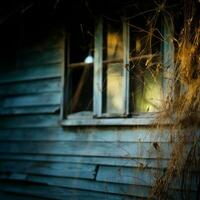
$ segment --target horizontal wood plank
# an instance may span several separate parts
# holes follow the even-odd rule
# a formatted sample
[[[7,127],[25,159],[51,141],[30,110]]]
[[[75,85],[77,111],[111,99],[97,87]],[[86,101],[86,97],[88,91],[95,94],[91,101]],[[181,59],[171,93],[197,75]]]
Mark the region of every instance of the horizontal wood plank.
[[[31,106],[27,107],[28,106],[24,107],[7,108],[1,108],[0,111],[0,115],[4,116],[7,115],[16,115],[33,114],[46,114],[50,113],[50,114],[54,113],[60,109],[60,106],[58,105],[54,105],[56,106],[35,106],[29,107]]]
[[[60,78],[53,78],[49,79],[45,79],[22,82],[18,82],[16,83],[6,84],[0,85],[0,95],[4,96],[13,95],[31,94],[47,92],[57,92],[61,90],[60,82]]]
[[[29,52],[31,53],[24,55],[26,56],[18,55],[17,64],[17,66],[20,68],[33,66],[49,64],[55,63],[62,62],[64,57],[64,49],[62,48],[59,49],[57,48],[53,49],[51,49],[39,52]]]
[[[22,81],[32,80],[49,78],[53,78],[60,77],[61,75],[61,67],[62,63],[58,62],[60,63],[57,63],[45,65],[33,67],[29,67],[24,69],[19,69],[13,70],[9,72],[0,74],[0,83],[8,83]]]
[[[145,169],[139,168],[121,167],[101,166],[100,165],[97,175],[96,180],[101,181],[108,182],[125,184],[129,184],[145,186],[151,186],[155,184],[156,179],[163,176],[164,174],[164,170],[158,169]],[[191,179],[187,182],[188,181],[185,181],[186,187],[192,191],[198,191],[198,181],[197,183],[196,175],[191,173],[190,176]],[[176,189],[183,189],[181,183],[181,177],[179,177],[175,176],[172,180],[170,186],[171,188]]]
[[[20,116],[6,116],[1,118],[0,123],[0,128],[23,128],[29,128],[46,127],[58,127],[59,125],[59,116],[57,115],[24,115]]]
[[[14,160],[19,161],[17,160],[28,161],[36,161],[57,162],[68,162],[88,164],[103,165],[120,166],[129,167],[150,168],[166,168],[168,163],[168,159],[162,159],[156,160],[158,159],[142,158],[131,158],[103,157],[98,157],[94,156],[90,157],[86,156],[70,156],[64,155],[66,156],[58,155],[51,155],[31,154],[30,155],[24,154],[5,154],[1,155],[0,153],[0,158],[2,161],[7,160]]]
[[[71,155],[78,156],[92,156],[115,157],[138,158],[158,158],[169,159],[171,151],[172,145],[165,143],[158,143],[159,148],[157,150],[152,143],[137,143],[117,142],[119,143],[113,142],[70,142],[64,141],[66,142],[56,142],[58,141],[50,142],[13,142],[0,142],[1,147],[0,152],[3,153],[21,153],[30,154],[28,153],[37,154]]]
[[[101,127],[100,129],[92,127],[86,127],[82,128],[78,127],[76,128],[72,128],[52,127],[54,128],[48,127],[38,128],[34,127],[34,129],[19,128],[17,129],[9,128],[4,129],[0,129],[0,140],[17,141],[72,141],[97,142],[138,142],[140,143],[145,142],[154,143],[156,146],[156,143],[172,143],[178,139],[181,139],[175,134],[170,132],[168,128],[161,130],[154,128],[138,128],[132,127],[128,128],[116,127]],[[200,134],[200,130],[192,133],[188,133],[188,135],[184,135],[184,138],[189,142],[193,142]],[[37,110],[37,107],[34,108]],[[10,118],[13,119],[13,117]]]
[[[5,175],[4,177],[0,176],[0,179],[19,180],[24,180],[32,182],[37,183],[45,184],[53,186],[64,187],[75,189],[88,190],[93,191],[110,193],[115,194],[127,195],[141,197],[146,197],[148,194],[150,188],[145,186],[132,185],[128,184],[121,184],[109,183],[101,182],[93,180],[73,178],[57,177],[46,176],[34,175],[26,175],[22,176],[20,173],[19,175],[15,175],[14,177],[11,175]]]
[[[138,199],[133,197],[127,196],[110,194],[106,193],[95,192],[89,191],[79,190],[67,189],[69,188],[56,187],[33,184],[28,184],[7,183],[5,181],[1,181],[0,184],[0,190],[19,194],[23,194],[32,195],[45,198],[63,200],[69,199],[78,200],[100,200],[104,199],[111,200],[123,200],[121,199],[128,200],[135,200]]]
[[[10,173],[8,174],[17,173],[31,174],[46,175],[52,176],[71,177],[76,177],[89,179],[93,179],[95,175],[95,165],[84,164],[66,163],[43,162],[29,161],[31,162],[25,161],[20,161],[16,162],[12,161],[8,161],[4,162],[0,162],[0,172],[3,173]]]
[[[51,93],[36,94],[32,95],[26,95],[14,97],[8,97],[3,99],[3,101],[1,101],[1,108],[16,107],[34,106],[49,105],[59,105],[61,101],[61,93],[59,92],[53,92]]]
[[[148,128],[150,129],[142,128],[127,128],[105,127],[100,128],[102,129],[94,128],[86,128],[88,127],[83,128],[77,127],[79,128],[64,129],[61,127],[56,128],[45,128],[23,129],[25,128],[19,129],[9,129],[0,130],[0,140],[14,140],[45,141],[71,141],[100,142],[164,142],[169,143],[173,141],[173,135],[171,135],[170,131],[166,129],[161,131],[154,128]]]
[[[5,200],[44,200],[44,198],[36,197],[35,197],[28,195],[20,194],[22,195],[16,194],[11,194],[8,192],[1,192],[0,190],[0,199]]]
[[[29,185],[34,183],[36,187],[37,185],[35,184],[43,184],[53,187],[51,188],[57,187],[61,187],[67,189],[79,190],[79,189],[83,191],[90,191],[90,192],[99,194],[99,192],[103,192],[107,194],[108,195],[116,194],[120,196],[122,199],[126,199],[126,197],[133,199],[138,199],[142,198],[143,199],[147,197],[151,187],[147,186],[136,185],[130,184],[124,184],[105,182],[101,182],[92,180],[80,179],[76,179],[61,177],[40,176],[36,175],[27,175],[26,177],[26,181]],[[176,184],[172,187],[170,187],[169,193],[178,199],[180,199],[183,193],[184,192],[180,190],[180,183]],[[12,180],[16,181],[21,179],[16,179],[18,175],[15,175],[14,180],[11,176],[13,175],[6,175],[7,177],[8,178],[4,177],[4,178],[0,176],[0,179],[5,181],[8,180]],[[195,199],[199,196],[197,191],[192,191],[191,189],[190,194],[190,199]],[[18,178],[21,176],[23,175],[19,175]],[[24,179],[21,180],[24,181]],[[188,195],[188,190],[187,193]]]
[[[117,183],[131,184],[149,186],[147,185],[152,185],[155,181],[156,179],[154,178],[159,176],[158,171],[154,169],[144,169],[134,168],[116,167],[104,166],[100,166],[98,171],[96,179],[99,181],[101,181]]]

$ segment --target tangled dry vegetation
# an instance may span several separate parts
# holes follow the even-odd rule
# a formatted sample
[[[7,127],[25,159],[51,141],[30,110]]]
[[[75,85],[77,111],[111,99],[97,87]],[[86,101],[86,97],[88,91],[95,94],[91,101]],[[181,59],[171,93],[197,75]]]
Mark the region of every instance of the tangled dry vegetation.
[[[199,199],[200,193],[200,177],[199,173],[200,165],[200,135],[198,130],[200,125],[200,22],[197,11],[194,6],[194,1],[186,1],[184,7],[184,20],[183,27],[179,35],[179,38],[174,38],[174,44],[177,46],[175,56],[175,68],[173,84],[170,88],[169,94],[167,96],[162,105],[161,111],[156,119],[158,128],[161,129],[163,122],[172,122],[170,128],[170,132],[173,136],[174,140],[171,156],[166,170],[162,176],[157,179],[150,192],[149,199],[157,199],[162,200],[175,199],[170,194],[172,191],[172,183],[178,178],[182,190],[181,193],[181,199]],[[191,190],[194,180],[196,185],[196,192],[193,192],[193,197]],[[195,181],[194,179],[191,174],[195,175]]]

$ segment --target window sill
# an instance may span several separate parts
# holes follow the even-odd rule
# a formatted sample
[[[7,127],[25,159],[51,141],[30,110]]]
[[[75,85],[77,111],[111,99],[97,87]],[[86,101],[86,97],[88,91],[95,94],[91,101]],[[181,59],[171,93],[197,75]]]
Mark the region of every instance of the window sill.
[[[146,114],[141,114],[133,116],[129,118],[93,118],[92,116],[90,117],[78,117],[78,116],[73,118],[65,119],[61,121],[61,125],[66,126],[126,126],[145,125],[155,125],[156,123],[156,113],[148,113]]]

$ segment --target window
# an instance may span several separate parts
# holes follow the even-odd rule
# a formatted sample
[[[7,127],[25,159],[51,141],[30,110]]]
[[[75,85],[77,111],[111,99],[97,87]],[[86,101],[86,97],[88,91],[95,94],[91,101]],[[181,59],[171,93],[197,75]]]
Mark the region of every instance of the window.
[[[92,23],[88,21],[84,24],[73,25],[71,34],[67,43],[68,45],[67,52],[68,52],[65,82],[65,98],[63,114],[64,120],[63,124],[68,125],[78,125],[101,124],[125,124],[134,123],[135,120],[142,117],[146,118],[146,113],[152,113],[157,112],[167,89],[169,87],[169,75],[173,66],[173,43],[171,39],[172,31],[172,21],[161,18],[154,23],[148,23],[145,18],[140,18],[116,20],[108,19],[104,17],[99,17],[95,21],[95,27],[91,26]]]

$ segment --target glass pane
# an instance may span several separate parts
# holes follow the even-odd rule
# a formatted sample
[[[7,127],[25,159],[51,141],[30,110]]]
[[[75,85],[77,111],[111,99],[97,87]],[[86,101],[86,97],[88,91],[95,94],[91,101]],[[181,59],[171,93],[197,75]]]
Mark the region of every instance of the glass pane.
[[[106,21],[104,25],[103,52],[103,64],[104,62],[103,69],[103,112],[105,113],[118,114],[122,114],[124,110],[123,93],[124,93],[123,82],[124,77],[123,76],[123,46],[122,23],[120,22]]]
[[[86,111],[92,111],[93,97],[93,40],[94,42],[93,33],[93,28],[92,24],[87,23],[81,24],[72,25],[71,29],[70,42],[69,55],[68,78],[68,99],[67,112],[68,114]]]
[[[130,84],[131,88],[130,95],[130,107],[132,113],[143,112],[153,112],[158,111],[161,104],[162,96],[162,79],[161,70],[162,66],[161,49],[161,45],[162,37],[161,32],[159,26],[158,27],[159,22],[155,23],[151,22],[151,23],[144,18],[136,19],[130,22],[130,64],[131,62],[130,69]]]
[[[84,62],[85,58],[89,55],[93,56],[94,38],[94,30],[93,23],[90,21],[87,22],[89,23],[79,23],[71,25],[70,44],[70,52],[69,50],[70,58],[70,63],[79,63]]]
[[[92,111],[93,95],[93,67],[89,66],[87,67],[75,67],[70,70],[70,91],[69,98],[68,113],[75,113],[83,111]]]

